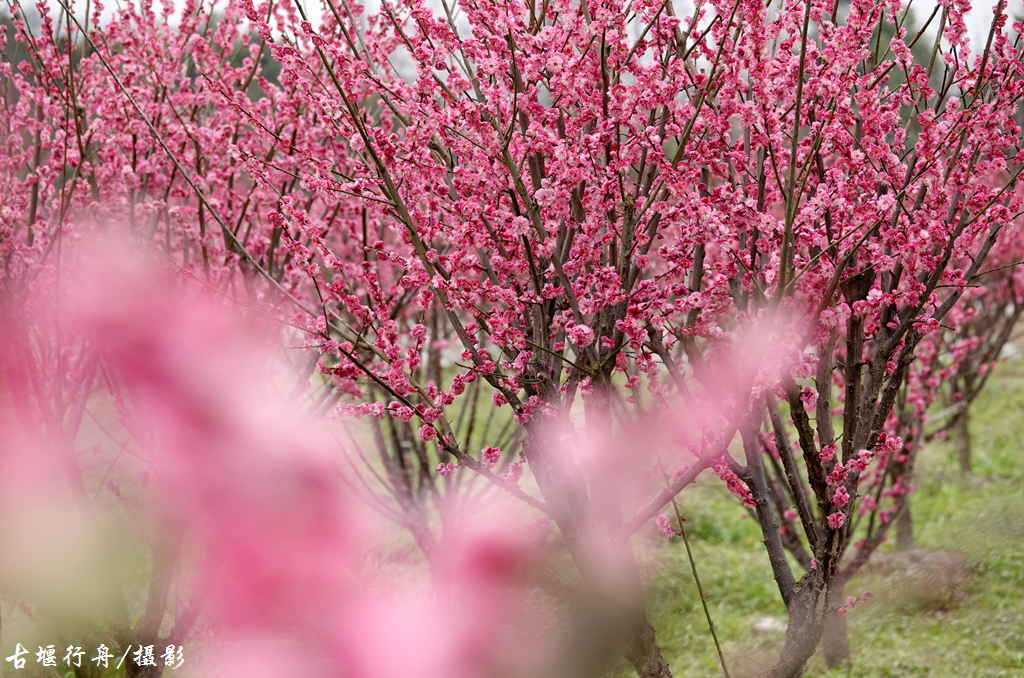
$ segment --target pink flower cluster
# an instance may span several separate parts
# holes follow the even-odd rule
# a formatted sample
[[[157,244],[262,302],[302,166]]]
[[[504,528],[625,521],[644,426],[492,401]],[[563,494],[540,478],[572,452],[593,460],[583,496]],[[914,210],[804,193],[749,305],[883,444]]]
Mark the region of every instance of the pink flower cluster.
[[[725,482],[729,491],[740,499],[744,505],[751,507],[757,506],[749,487],[730,469],[724,457],[722,457],[714,464],[713,469],[716,475]]]
[[[658,528],[665,536],[670,538],[677,536],[679,534],[673,526],[670,518],[664,514],[659,514],[656,520],[656,524]]]

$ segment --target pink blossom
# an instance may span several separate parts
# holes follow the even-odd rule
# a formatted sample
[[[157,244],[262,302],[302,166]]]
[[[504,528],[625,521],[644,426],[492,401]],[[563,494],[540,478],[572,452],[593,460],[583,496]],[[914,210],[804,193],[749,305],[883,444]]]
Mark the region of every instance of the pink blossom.
[[[105,485],[107,489],[119,499],[123,501],[124,497],[122,496],[120,487],[118,483],[112,480],[108,480]]]
[[[877,503],[873,496],[867,495],[862,498],[861,505],[858,510],[862,514],[868,511],[874,511],[877,507]]]
[[[667,515],[659,514],[656,520],[657,528],[667,537],[672,537],[677,536],[676,530],[672,527],[671,520]]]
[[[818,393],[813,387],[805,387],[800,394],[801,401],[807,406],[813,406],[818,398]]]
[[[837,462],[833,468],[833,471],[827,476],[826,480],[828,484],[833,486],[841,484],[846,478],[848,474],[842,463],[843,462]]]
[[[491,467],[495,466],[500,461],[501,451],[498,447],[488,446],[481,451],[481,460],[484,466]]]
[[[595,337],[594,332],[589,326],[577,324],[567,328],[567,334],[571,342],[575,345],[581,347],[585,347],[591,345],[594,341]]]
[[[749,487],[728,467],[724,457],[714,464],[714,471],[725,483],[730,492],[739,497],[743,504],[752,507],[757,506],[754,500]]]
[[[846,520],[845,514],[841,512],[835,512],[828,515],[827,520],[828,526],[834,529],[842,528]]]
[[[521,461],[515,461],[510,464],[506,473],[503,478],[506,482],[514,486],[518,486],[520,480],[523,472],[523,465]]]

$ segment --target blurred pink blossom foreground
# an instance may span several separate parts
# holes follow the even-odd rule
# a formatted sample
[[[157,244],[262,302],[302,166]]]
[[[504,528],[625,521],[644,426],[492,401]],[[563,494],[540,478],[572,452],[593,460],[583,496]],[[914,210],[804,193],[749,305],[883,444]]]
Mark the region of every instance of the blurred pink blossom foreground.
[[[104,370],[129,397],[132,420],[126,423],[150,465],[158,502],[152,510],[194,539],[201,554],[195,589],[203,592],[204,615],[214,633],[206,675],[240,676],[461,677],[534,674],[543,655],[534,637],[526,654],[512,647],[532,633],[520,611],[524,567],[530,564],[536,542],[527,518],[486,502],[473,505],[472,521],[448,515],[449,531],[432,560],[429,578],[416,558],[398,558],[398,568],[373,562],[394,531],[367,509],[339,475],[340,447],[323,422],[310,421],[284,394],[290,391],[274,328],[238,315],[235,306],[216,295],[201,296],[193,285],[124,263],[128,258],[94,257],[82,265],[69,288],[64,335],[95,348]],[[2,476],[6,486],[30,487],[25,496],[45,486],[47,449],[60,441],[15,445],[7,435]],[[16,333],[5,333],[3,351],[9,361],[16,352]]]

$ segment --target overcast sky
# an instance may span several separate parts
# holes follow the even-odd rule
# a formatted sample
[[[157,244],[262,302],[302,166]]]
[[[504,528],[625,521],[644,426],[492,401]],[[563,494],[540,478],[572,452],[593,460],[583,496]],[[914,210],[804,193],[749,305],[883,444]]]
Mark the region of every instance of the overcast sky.
[[[967,15],[966,20],[971,35],[973,51],[977,52],[983,48],[990,28],[995,6],[997,0],[974,0],[972,11]],[[936,0],[914,0],[912,10],[918,19],[922,24],[932,12],[937,4]],[[1006,7],[1010,17],[1010,22],[1024,18],[1024,0],[1006,0]]]
[[[974,0],[974,8],[966,18],[972,42],[972,51],[977,52],[982,49],[987,38],[995,4],[998,0]],[[904,0],[910,3],[919,25],[925,21],[938,3],[937,0]],[[1024,19],[1024,0],[1005,0],[1011,21]],[[315,24],[321,15],[321,0],[299,0],[310,17]],[[687,16],[692,10],[693,4],[692,0],[673,0],[678,16]],[[379,0],[364,0],[363,3],[369,13],[379,8]],[[107,3],[104,14],[109,17],[117,10],[118,0]],[[84,0],[72,0],[72,5],[76,10],[76,14],[84,10],[85,4]],[[427,0],[428,5],[435,6],[438,13],[442,13],[441,0]],[[169,1],[178,7],[182,4],[181,0],[155,0],[159,5]],[[54,1],[50,6],[55,10],[60,6]],[[294,0],[282,0],[287,3]],[[452,0],[456,5],[458,0]],[[129,2],[134,0],[121,0]]]

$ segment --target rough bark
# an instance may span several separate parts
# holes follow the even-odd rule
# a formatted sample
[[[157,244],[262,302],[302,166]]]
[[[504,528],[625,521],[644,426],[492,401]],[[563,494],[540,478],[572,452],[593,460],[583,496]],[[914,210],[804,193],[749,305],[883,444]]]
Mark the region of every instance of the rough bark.
[[[807,661],[813,654],[821,639],[828,607],[828,592],[820,572],[814,571],[806,574],[795,586],[793,596],[788,607],[789,621],[784,645],[779,660],[768,673],[768,678],[800,678],[804,673]]]
[[[642,678],[671,678],[672,674],[667,662],[662,655],[657,644],[654,630],[644,614],[642,622],[636,630],[634,637],[627,647],[625,653],[626,658]]]
[[[851,667],[850,646],[846,616],[830,612],[826,617],[822,640],[822,647],[826,665],[830,670],[840,666]],[[830,595],[830,609],[837,608],[844,605],[845,597],[845,583],[836,579]]]
[[[767,551],[775,580],[784,603],[789,606],[793,595],[794,581],[792,571],[788,564],[775,512],[769,502],[770,494],[761,459],[761,453],[757,436],[757,429],[761,413],[755,409],[751,421],[741,432],[747,465],[747,479],[755,505],[755,512],[764,538],[763,543]]]

